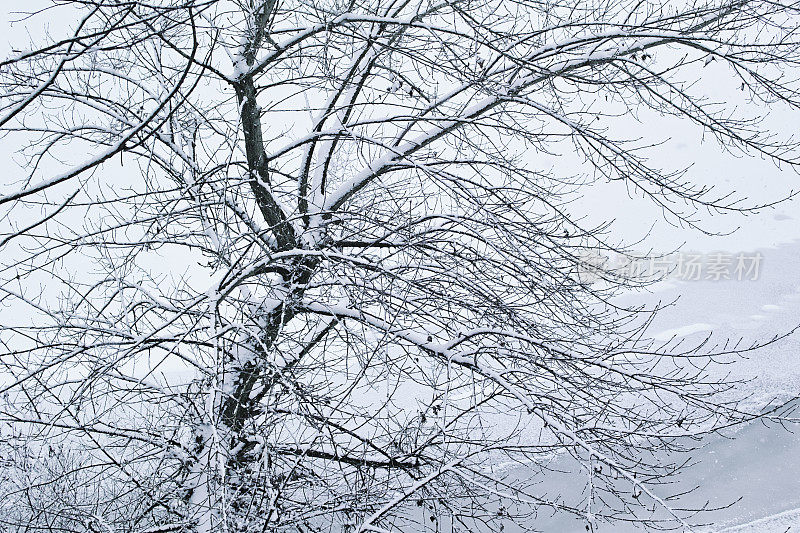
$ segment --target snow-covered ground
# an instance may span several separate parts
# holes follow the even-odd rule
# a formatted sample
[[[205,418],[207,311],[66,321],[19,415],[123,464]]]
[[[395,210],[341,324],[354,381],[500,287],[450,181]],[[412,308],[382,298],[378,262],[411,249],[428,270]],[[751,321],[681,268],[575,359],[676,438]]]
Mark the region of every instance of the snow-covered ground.
[[[681,486],[698,485],[699,489],[684,499],[700,507],[707,499],[711,506],[733,504],[728,508],[707,513],[697,518],[712,525],[700,531],[751,533],[785,533],[800,530],[800,424],[766,425],[756,422],[738,430],[728,438],[721,436],[710,437],[696,455],[700,463],[685,472]],[[713,331],[716,339],[743,337],[747,341],[764,340],[787,332],[800,325],[800,242],[795,241],[772,248],[760,249],[764,256],[762,276],[758,281],[686,282],[676,284],[659,295],[665,302],[680,295],[675,307],[665,311],[654,326],[665,331],[682,327],[696,330],[698,335],[705,335],[705,329]],[[726,369],[734,377],[751,380],[737,389],[752,409],[770,402],[781,402],[800,395],[800,335],[795,334],[751,354],[746,360],[738,361]],[[800,408],[794,400],[792,416],[800,418]]]
[[[800,531],[800,509],[795,509],[743,524],[717,531],[717,533],[786,533]]]
[[[677,508],[702,508],[715,509],[698,514],[690,522],[697,525],[696,532],[777,533],[800,532],[800,423],[782,425],[757,421],[721,434],[706,437],[689,456],[693,463],[678,476],[675,483],[655,491],[662,497],[692,490],[672,503]],[[633,301],[668,302],[677,301],[662,312],[653,325],[652,334],[659,339],[681,338],[687,341],[702,339],[711,334],[712,342],[743,338],[744,345],[787,333],[800,324],[800,241],[793,241],[770,248],[757,249],[763,254],[763,268],[757,281],[668,281],[650,295],[630,297]],[[734,360],[733,364],[720,366],[714,371],[748,381],[737,388],[737,395],[745,399],[746,407],[755,410],[788,402],[785,412],[800,419],[800,400],[792,400],[800,395],[800,335],[799,331],[752,353],[745,359]],[[582,498],[583,484],[574,482],[577,475],[573,469],[572,477],[552,475],[539,486],[542,495],[568,494],[577,499]],[[539,516],[536,525],[543,532],[574,533],[585,532],[585,522],[570,516]],[[602,533],[627,533],[638,529],[623,524],[599,525],[595,531]]]
[[[742,339],[742,345],[765,341],[788,333],[800,325],[800,241],[794,241],[771,248],[751,250],[763,255],[759,280],[687,281],[669,281],[664,288],[645,297],[637,296],[637,300],[648,299],[652,302],[675,303],[662,311],[653,324],[652,334],[658,339],[666,339],[673,335],[682,337],[689,341],[711,335],[711,340],[717,343]],[[716,371],[734,378],[751,380],[737,389],[738,393],[746,397],[752,407],[759,408],[774,399],[787,399],[800,395],[800,331],[754,352],[741,359],[730,360],[733,364],[718,367]]]
[[[800,530],[800,425],[783,427],[773,423],[755,422],[721,435],[713,435],[700,442],[697,449],[687,455],[693,462],[669,485],[657,488],[654,492],[663,497],[688,491],[692,491],[670,502],[674,508],[698,509],[702,508],[711,509],[699,513],[689,520],[697,533],[727,532],[748,533],[786,533]],[[549,477],[538,486],[541,495],[581,499],[584,488],[577,471],[566,463],[558,466],[566,471]],[[545,512],[538,517],[535,525],[540,531],[558,533],[584,533],[586,525],[583,520],[561,514],[550,516]],[[598,533],[627,533],[640,530],[632,526],[618,523],[610,524],[597,524],[594,531]],[[793,416],[800,416],[800,402],[793,401]]]

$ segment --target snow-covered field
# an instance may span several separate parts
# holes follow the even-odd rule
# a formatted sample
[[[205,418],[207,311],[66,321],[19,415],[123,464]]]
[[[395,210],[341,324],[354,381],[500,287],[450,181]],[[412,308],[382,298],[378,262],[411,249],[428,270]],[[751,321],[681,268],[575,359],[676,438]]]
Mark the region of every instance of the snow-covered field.
[[[800,531],[800,509],[794,509],[771,516],[721,530],[717,530],[717,533],[787,533],[796,531]]]
[[[758,421],[719,435],[708,436],[689,455],[694,463],[683,471],[675,483],[656,491],[663,497],[693,489],[690,493],[672,502],[676,508],[702,508],[715,509],[698,514],[691,522],[698,525],[696,532],[779,533],[800,531],[800,423],[782,425]],[[787,333],[800,323],[800,240],[760,250],[764,257],[760,279],[753,281],[669,281],[647,298],[664,303],[677,299],[676,304],[664,310],[653,325],[652,333],[659,339],[683,338],[688,342],[712,334],[712,341],[744,338],[744,344]],[[736,389],[749,409],[760,409],[768,404],[777,405],[789,402],[784,414],[800,419],[800,400],[792,400],[800,395],[800,334],[795,333],[730,364],[718,367],[715,372],[748,381]],[[574,533],[585,532],[585,522],[568,517],[541,517],[537,525],[544,532]],[[542,493],[554,494],[564,492],[580,498],[582,489],[566,478],[546,480],[541,487]],[[617,524],[612,526],[600,524],[596,531],[606,533],[637,531],[633,527]]]
[[[783,533],[800,530],[800,424],[766,425],[756,422],[735,432],[730,440],[721,436],[709,438],[697,455],[701,463],[685,472],[682,485],[698,484],[700,488],[685,499],[698,505],[707,500],[713,505],[724,505],[742,499],[729,507],[700,517],[712,525],[704,531],[763,533]],[[800,241],[764,250],[763,278],[754,282],[685,282],[665,291],[664,297],[681,294],[675,308],[666,311],[657,323],[666,329],[697,324],[709,325],[716,339],[744,337],[746,341],[766,339],[789,331],[800,323]],[[770,402],[780,402],[800,395],[800,340],[796,334],[751,354],[748,358],[728,367],[733,376],[751,380],[737,390],[753,409]],[[792,416],[800,418],[800,407],[793,402]]]
[[[764,341],[789,333],[800,324],[800,240],[773,247],[757,250],[764,256],[759,279],[754,281],[669,281],[664,288],[647,296],[654,302],[676,302],[662,311],[654,322],[652,332],[657,339],[665,340],[673,335],[684,338],[689,342],[711,335],[712,345],[742,339],[741,346]],[[787,400],[800,394],[800,335],[796,332],[742,358],[730,359],[731,364],[717,367],[716,373],[750,381],[738,388],[738,394],[745,397],[751,407],[757,409],[774,400]]]

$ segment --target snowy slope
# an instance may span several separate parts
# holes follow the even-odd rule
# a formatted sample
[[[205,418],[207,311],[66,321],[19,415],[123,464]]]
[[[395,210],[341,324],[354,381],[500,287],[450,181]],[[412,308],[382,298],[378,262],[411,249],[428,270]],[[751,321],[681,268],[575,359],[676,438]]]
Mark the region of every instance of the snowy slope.
[[[800,531],[800,509],[795,509],[772,516],[744,524],[717,531],[716,533],[788,533]]]

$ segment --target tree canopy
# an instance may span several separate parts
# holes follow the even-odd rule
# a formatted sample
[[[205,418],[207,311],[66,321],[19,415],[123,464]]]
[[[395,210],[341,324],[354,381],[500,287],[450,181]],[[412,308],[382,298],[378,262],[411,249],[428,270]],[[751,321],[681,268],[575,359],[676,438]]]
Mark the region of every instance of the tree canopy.
[[[613,296],[654,281],[592,258],[636,254],[605,225],[589,225],[570,202],[595,182],[619,182],[675,224],[700,230],[697,212],[746,212],[762,208],[709,186],[683,168],[662,168],[651,161],[664,137],[657,121],[669,116],[705,132],[719,148],[795,168],[800,161],[796,140],[764,126],[763,118],[798,110],[798,2],[754,0],[669,1],[331,0],[51,0],[18,22],[32,28],[31,42],[0,63],[0,128],[5,146],[16,154],[22,174],[4,179],[0,191],[0,275],[3,448],[1,522],[12,531],[297,531],[536,531],[538,516],[573,512],[590,530],[615,519],[690,530],[691,512],[673,508],[655,488],[681,467],[655,459],[655,453],[684,447],[688,438],[750,416],[720,394],[731,386],[705,375],[714,355],[735,354],[751,346],[657,343],[646,335],[653,309],[622,307]],[[584,467],[575,482],[586,489],[575,500],[537,488],[555,458],[569,454]],[[728,66],[725,80],[752,104],[745,108],[697,89],[699,67],[714,61]],[[635,115],[648,122],[643,138],[628,139],[621,124]],[[508,475],[508,463],[526,468],[527,476]],[[575,161],[573,174],[554,165],[559,160]]]

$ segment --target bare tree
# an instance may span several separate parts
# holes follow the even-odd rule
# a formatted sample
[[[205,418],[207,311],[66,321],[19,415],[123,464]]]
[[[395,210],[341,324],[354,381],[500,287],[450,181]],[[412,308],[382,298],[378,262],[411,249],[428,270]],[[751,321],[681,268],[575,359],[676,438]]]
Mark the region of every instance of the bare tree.
[[[654,458],[690,437],[745,416],[717,394],[728,385],[704,377],[710,354],[735,353],[742,348],[656,344],[645,335],[652,310],[619,308],[611,297],[652,280],[600,265],[586,280],[588,254],[633,254],[602,226],[586,226],[569,203],[587,184],[618,179],[674,222],[697,228],[697,211],[744,212],[757,208],[697,183],[688,172],[654,167],[648,159],[662,137],[627,140],[618,126],[626,115],[673,116],[708,132],[724,148],[797,166],[797,144],[761,128],[759,118],[694,88],[699,64],[726,63],[729,77],[765,113],[797,109],[798,4],[788,0],[595,1],[405,0],[352,2],[305,0],[53,0],[22,19],[32,30],[31,42],[0,63],[2,144],[14,150],[25,176],[5,177],[2,192],[2,411],[4,447],[3,522],[12,531],[386,531],[536,529],[538,513],[573,512],[592,530],[602,521],[638,521],[644,526],[689,528],[690,515],[671,508],[655,487],[679,468]],[[575,483],[587,489],[575,501],[537,488],[555,454],[567,452],[585,467]],[[571,157],[583,169],[574,178],[552,168],[553,157]],[[510,475],[501,466],[510,460],[529,469],[529,476]]]

